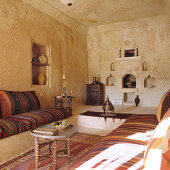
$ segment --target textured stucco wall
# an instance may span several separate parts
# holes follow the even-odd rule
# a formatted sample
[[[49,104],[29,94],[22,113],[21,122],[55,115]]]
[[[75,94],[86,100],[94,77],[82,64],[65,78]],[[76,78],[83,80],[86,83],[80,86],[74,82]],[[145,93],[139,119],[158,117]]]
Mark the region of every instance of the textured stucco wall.
[[[85,89],[84,85],[86,80],[87,74],[87,50],[86,43],[87,45],[86,35],[72,30],[60,23],[56,20],[24,3],[20,0],[0,0],[0,35],[1,39],[0,44],[0,49],[1,53],[0,56],[1,60],[0,65],[0,89],[11,90],[35,90],[37,93],[40,99],[42,107],[54,107],[54,101],[53,96],[61,94],[62,82],[62,75],[64,71],[69,85],[73,92],[72,95],[74,95],[76,100],[85,101]],[[38,41],[46,43],[51,44],[51,87],[31,87],[31,38]]]
[[[75,98],[73,102],[76,101],[84,102],[85,98],[85,83],[87,79],[87,35],[74,31],[53,19],[49,16],[35,9],[19,0],[0,0],[0,39],[1,37],[0,46],[0,89],[24,91],[25,90],[35,90],[39,97],[42,107],[54,107],[54,100],[53,96],[60,95],[62,88],[62,74],[66,74],[66,78],[68,90],[68,95],[72,94]],[[51,44],[51,87],[32,87],[32,75],[31,64],[32,56],[31,39],[33,39],[46,44]],[[3,151],[1,149],[0,160],[1,163],[10,159],[21,153],[26,151],[33,147],[33,139],[28,132],[20,134],[0,140],[0,147]],[[75,107],[77,102],[73,103]],[[14,148],[11,143],[15,144]]]
[[[162,95],[169,89],[170,85],[170,75],[169,71],[170,61],[170,53],[169,49],[170,45],[170,20],[168,17],[161,15],[163,16],[159,16],[142,19],[129,22],[124,22],[116,24],[93,27],[89,28],[88,43],[88,55],[89,59],[88,63],[89,75],[89,82],[91,82],[94,75],[103,83],[106,84],[106,79],[110,73],[114,76],[114,86],[110,87],[105,86],[106,90],[106,95],[110,96],[111,101],[114,99],[123,99],[123,94],[121,90],[122,86],[122,76],[126,73],[134,73],[137,78],[137,87],[139,91],[139,96],[141,100],[140,105],[147,106],[157,106],[158,103]],[[121,46],[123,56],[124,49],[132,49],[137,47],[138,44],[139,54],[141,56],[141,60],[131,60],[121,61],[115,58],[119,58],[119,50]],[[156,88],[144,88],[144,78],[149,75],[155,77],[156,83]],[[142,64],[145,60],[147,63],[148,71],[142,71]],[[110,71],[110,64],[115,62],[115,71]]]

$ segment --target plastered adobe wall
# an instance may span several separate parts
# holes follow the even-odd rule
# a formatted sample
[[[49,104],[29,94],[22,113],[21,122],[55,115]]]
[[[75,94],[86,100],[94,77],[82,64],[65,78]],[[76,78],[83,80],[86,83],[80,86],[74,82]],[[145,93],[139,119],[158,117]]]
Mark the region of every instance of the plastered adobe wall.
[[[37,93],[40,99],[42,107],[54,107],[54,101],[53,96],[61,94],[62,82],[62,73],[66,74],[67,81],[69,86],[68,89],[68,95],[70,95],[70,90],[75,97],[75,100],[84,101],[85,99],[85,80],[87,76],[87,56],[86,35],[74,31],[60,23],[56,20],[24,3],[20,0],[1,0],[0,3],[0,59],[0,89],[11,90],[35,90]],[[32,87],[31,84],[32,83],[31,76],[31,39],[46,43],[51,44],[51,87]]]
[[[110,73],[114,76],[114,86],[111,87],[105,86],[105,96],[108,95],[111,101],[114,99],[123,99],[123,92],[121,91],[122,85],[122,77],[127,73],[129,74],[134,73],[137,78],[137,87],[139,91],[139,96],[141,100],[140,105],[143,106],[157,106],[161,97],[170,87],[170,74],[169,70],[170,62],[170,20],[167,16],[161,15],[163,16],[159,16],[142,19],[129,22],[124,22],[111,25],[107,25],[95,27],[91,27],[89,30],[88,39],[88,53],[89,61],[88,59],[89,82],[91,82],[94,75],[103,83],[106,84],[106,79]],[[125,49],[135,49],[138,45],[139,55],[141,56],[141,60],[121,61],[115,58],[119,58],[119,51],[121,47],[121,57],[123,57]],[[156,82],[155,88],[144,88],[144,79],[149,75],[155,78]],[[142,71],[142,63],[145,61],[147,64],[147,71]],[[115,71],[110,71],[110,66],[111,62],[115,64]]]

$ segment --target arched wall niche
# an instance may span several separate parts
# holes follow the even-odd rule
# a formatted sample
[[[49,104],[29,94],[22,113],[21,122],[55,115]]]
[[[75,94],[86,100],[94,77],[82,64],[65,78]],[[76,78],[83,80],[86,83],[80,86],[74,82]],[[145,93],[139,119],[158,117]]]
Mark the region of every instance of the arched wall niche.
[[[127,74],[123,76],[122,79],[122,88],[136,88],[136,77],[132,74]]]

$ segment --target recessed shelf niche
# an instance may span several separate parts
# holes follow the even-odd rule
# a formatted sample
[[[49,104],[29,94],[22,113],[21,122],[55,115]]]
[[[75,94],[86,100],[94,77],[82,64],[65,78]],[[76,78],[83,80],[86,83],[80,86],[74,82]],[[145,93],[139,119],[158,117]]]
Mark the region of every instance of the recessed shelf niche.
[[[123,93],[123,100],[124,104],[128,104],[131,105],[129,104],[134,105],[135,97],[136,97],[135,93]]]
[[[32,67],[32,85],[41,86],[43,85],[50,86],[50,67],[51,69],[50,62],[50,46],[51,45],[47,44],[33,40],[32,41],[32,59],[31,63]],[[38,81],[38,78],[40,74],[44,76],[45,79],[43,83],[40,83],[40,81]]]
[[[155,78],[150,76],[149,74],[148,77],[147,76],[144,80],[144,88],[154,88],[156,86],[156,82]]]
[[[106,86],[114,86],[114,78],[111,74],[110,72],[110,76],[106,78]]]

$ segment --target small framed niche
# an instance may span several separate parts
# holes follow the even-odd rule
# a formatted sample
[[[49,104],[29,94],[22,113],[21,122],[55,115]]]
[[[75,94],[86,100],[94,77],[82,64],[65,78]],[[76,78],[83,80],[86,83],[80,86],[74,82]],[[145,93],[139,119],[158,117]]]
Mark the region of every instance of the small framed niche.
[[[156,82],[155,78],[150,76],[149,74],[148,77],[147,76],[144,80],[144,88],[154,88],[156,86]]]
[[[135,96],[135,92],[133,93],[123,93],[123,102],[124,104],[128,104],[133,105],[135,100],[136,94]]]
[[[115,71],[115,65],[116,64],[112,63],[110,65],[110,71]]]
[[[40,42],[32,39],[32,50],[31,62],[32,68],[32,85],[39,86],[50,86],[51,80],[51,69],[50,58],[51,52],[51,45],[46,43]],[[41,76],[41,82],[40,79],[40,74]]]

